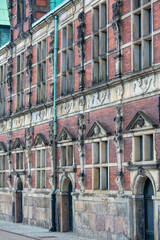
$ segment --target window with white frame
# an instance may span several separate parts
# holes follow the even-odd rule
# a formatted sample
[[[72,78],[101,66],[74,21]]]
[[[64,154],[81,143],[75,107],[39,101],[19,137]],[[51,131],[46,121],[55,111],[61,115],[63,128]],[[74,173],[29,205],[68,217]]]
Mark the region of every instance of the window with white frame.
[[[154,160],[154,135],[152,134],[143,134],[145,135],[134,136],[133,146],[134,152],[133,160],[136,162],[143,161],[150,161]]]
[[[93,182],[93,189],[96,190],[108,190],[109,188],[109,150],[109,145],[108,141],[103,141],[99,142],[96,142],[92,143],[92,166],[93,166],[92,170]]]
[[[17,153],[16,154],[16,163],[15,161],[16,170],[23,170],[24,168],[24,156],[23,152],[19,152]]]
[[[38,188],[42,189],[46,187],[46,150],[44,149],[40,149],[42,150],[37,150],[36,153],[36,188]]]
[[[134,47],[133,55],[134,59],[133,60],[133,67],[134,71],[142,70],[143,69],[152,66],[152,1],[144,0],[134,0],[132,1],[133,15],[133,40],[134,44],[133,49]]]
[[[18,111],[24,108],[24,94],[25,78],[25,58],[24,53],[21,53],[21,54],[17,56],[17,73],[16,80],[17,78],[16,85],[17,92],[16,105],[16,110]]]
[[[0,188],[4,188],[5,186],[5,175],[6,177],[5,172],[6,168],[5,161],[5,155],[0,155]]]
[[[46,100],[46,87],[47,73],[46,68],[47,70],[47,59],[46,61],[47,55],[47,43],[45,38],[44,40],[38,43],[37,46],[37,104],[40,104],[45,102]]]
[[[62,168],[64,166],[72,166],[73,164],[73,145],[69,145],[65,146],[61,146],[61,164]]]
[[[93,9],[93,35],[93,49],[92,53],[93,51],[92,57],[93,55],[93,85],[96,84],[100,84],[98,83],[107,81],[107,7],[106,0],[95,7]]]
[[[70,23],[62,29],[62,67],[61,72],[62,70],[61,85],[61,95],[63,96],[73,92],[74,88],[73,87],[74,77],[73,70],[74,64],[74,60],[73,41],[73,25],[74,24]]]
[[[5,111],[6,107],[6,90],[7,74],[7,65],[5,64],[1,66],[0,67],[0,117],[2,117],[5,115],[6,109]]]

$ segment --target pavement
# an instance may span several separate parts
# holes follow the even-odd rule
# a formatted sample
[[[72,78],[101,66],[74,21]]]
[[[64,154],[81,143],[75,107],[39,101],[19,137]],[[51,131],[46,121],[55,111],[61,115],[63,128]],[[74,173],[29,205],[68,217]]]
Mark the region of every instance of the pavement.
[[[53,232],[49,232],[49,230],[34,226],[23,225],[23,223],[14,223],[0,220],[0,240],[36,240],[61,240],[95,240],[92,238],[87,238],[81,237],[78,235],[74,233],[70,232],[65,233]]]

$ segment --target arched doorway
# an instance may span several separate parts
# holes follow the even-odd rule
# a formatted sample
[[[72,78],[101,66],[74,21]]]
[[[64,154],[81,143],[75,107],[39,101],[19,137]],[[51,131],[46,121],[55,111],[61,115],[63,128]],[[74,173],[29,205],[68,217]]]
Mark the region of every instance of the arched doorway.
[[[23,184],[21,179],[19,175],[17,173],[16,179],[15,190],[15,194],[14,192],[15,196],[15,222],[17,223],[21,223],[23,219],[22,208],[22,196]]]
[[[144,201],[145,217],[145,239],[148,240],[154,240],[154,213],[152,196],[154,195],[152,184],[149,178],[148,177],[145,183],[144,190]]]
[[[73,186],[72,188],[72,183],[69,177],[66,177],[63,182],[63,185],[61,195],[61,203],[60,220],[61,218],[60,225],[60,230],[61,232],[65,232],[72,231],[73,229],[73,219],[72,196]]]
[[[133,207],[134,219],[134,239],[137,240],[154,240],[154,206],[153,197],[155,193],[155,184],[153,179],[151,175],[148,171],[143,170],[142,172],[137,174],[135,178],[133,191],[135,195],[134,196],[134,203]]]

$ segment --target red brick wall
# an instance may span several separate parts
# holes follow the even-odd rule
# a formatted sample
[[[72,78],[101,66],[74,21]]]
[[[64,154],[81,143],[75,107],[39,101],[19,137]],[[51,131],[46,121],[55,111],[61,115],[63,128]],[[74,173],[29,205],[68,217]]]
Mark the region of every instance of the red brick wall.
[[[124,162],[128,162],[131,161],[132,146],[132,137],[128,137],[130,138],[125,138],[123,139],[124,143]]]
[[[112,190],[118,190],[118,188],[115,182],[116,175],[115,177],[115,175],[117,171],[117,167],[110,167],[109,170],[109,177],[110,175],[109,180],[109,189]]]
[[[156,34],[158,35],[154,35],[153,39],[154,49],[154,63],[159,63],[160,61],[160,34]]]
[[[153,30],[155,31],[159,29],[160,29],[160,1],[158,1],[154,3],[153,6]]]
[[[85,144],[85,165],[92,164],[92,144]]]
[[[127,47],[122,50],[122,74],[126,74],[131,72],[131,46]]]
[[[122,44],[125,44],[131,41],[131,17],[129,17],[125,18],[122,22]]]

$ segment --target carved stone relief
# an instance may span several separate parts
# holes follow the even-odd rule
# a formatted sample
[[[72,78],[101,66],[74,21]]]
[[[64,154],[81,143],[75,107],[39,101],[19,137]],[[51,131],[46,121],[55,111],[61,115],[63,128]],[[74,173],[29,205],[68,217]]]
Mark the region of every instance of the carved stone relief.
[[[106,104],[110,102],[110,91],[108,88],[107,90],[103,90],[99,92],[96,92],[91,95],[88,95],[86,98],[86,109],[89,109],[93,107],[97,107],[103,105],[101,104]]]
[[[142,79],[139,79],[133,82],[133,89],[134,95],[140,95],[145,93],[154,92],[152,91],[156,90],[156,81],[154,75],[150,76],[149,76]]]
[[[122,100],[123,99],[124,87],[121,85],[120,85],[116,87],[116,92],[117,100]]]

